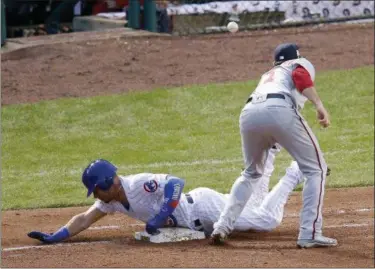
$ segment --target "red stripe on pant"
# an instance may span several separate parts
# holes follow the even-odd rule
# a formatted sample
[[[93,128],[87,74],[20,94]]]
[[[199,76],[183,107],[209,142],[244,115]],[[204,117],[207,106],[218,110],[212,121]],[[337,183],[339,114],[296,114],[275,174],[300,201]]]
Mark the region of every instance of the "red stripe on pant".
[[[319,195],[319,199],[316,218],[313,223],[313,230],[312,239],[315,239],[315,226],[319,216],[319,210],[321,198],[322,191],[323,177],[323,173],[324,173],[322,168],[318,150],[316,145],[306,126],[305,126],[301,117],[297,114],[298,115],[302,125],[306,131],[312,142],[316,153],[319,165],[319,167],[321,170],[322,171],[321,176],[320,190]]]

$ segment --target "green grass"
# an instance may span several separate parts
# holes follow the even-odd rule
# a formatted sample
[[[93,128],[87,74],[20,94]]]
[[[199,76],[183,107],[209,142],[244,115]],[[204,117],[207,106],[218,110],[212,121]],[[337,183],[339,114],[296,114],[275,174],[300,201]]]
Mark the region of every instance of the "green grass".
[[[255,88],[257,81],[190,87],[175,89],[161,89],[153,91],[101,97],[74,99],[63,99],[32,104],[6,106],[2,108],[2,209],[49,207],[90,204],[94,200],[85,198],[86,191],[80,181],[81,170],[92,160],[99,157],[107,159],[118,165],[120,174],[147,172],[171,173],[187,179],[186,190],[203,185],[227,193],[240,172],[242,165],[238,118],[241,109],[250,92]],[[317,135],[332,173],[327,182],[328,187],[368,186],[374,184],[374,67],[365,67],[353,70],[335,71],[318,74],[316,84],[319,93],[331,115],[333,125],[327,130],[322,132],[315,119],[315,111],[309,103],[302,112]],[[291,158],[283,151],[277,159],[275,172],[271,179],[272,186],[281,177]]]

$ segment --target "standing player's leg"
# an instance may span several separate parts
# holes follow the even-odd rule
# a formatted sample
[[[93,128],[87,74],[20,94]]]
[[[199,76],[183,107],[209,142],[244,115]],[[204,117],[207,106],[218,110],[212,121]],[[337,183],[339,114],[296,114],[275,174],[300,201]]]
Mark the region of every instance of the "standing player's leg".
[[[274,134],[275,138],[293,157],[297,162],[300,169],[306,178],[303,190],[303,206],[300,219],[300,230],[297,243],[299,247],[333,246],[337,244],[336,240],[322,236],[322,212],[327,166],[317,140],[307,123],[297,111],[293,111],[294,115],[293,126],[280,126],[279,131]],[[284,115],[277,115],[273,117],[281,117]]]
[[[254,111],[250,110],[242,112],[240,118],[240,127],[242,146],[242,150],[246,168],[237,179],[233,185],[227,202],[222,212],[218,221],[214,225],[214,230],[211,236],[213,244],[220,244],[225,238],[234,228],[234,223],[241,213],[249,199],[254,189],[257,188],[263,174],[265,162],[267,158],[269,149],[274,145],[274,141],[265,136],[261,129],[263,127],[257,128],[263,124],[267,127],[262,118],[256,118],[252,117]],[[252,126],[258,126],[256,128]]]

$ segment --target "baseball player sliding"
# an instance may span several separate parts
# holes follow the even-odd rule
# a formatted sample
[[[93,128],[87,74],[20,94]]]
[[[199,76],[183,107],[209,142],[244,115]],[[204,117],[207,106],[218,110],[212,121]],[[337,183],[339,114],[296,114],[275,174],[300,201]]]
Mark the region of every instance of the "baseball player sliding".
[[[277,143],[287,150],[297,162],[306,179],[303,191],[303,206],[300,219],[300,230],[297,245],[304,248],[338,245],[336,239],[326,237],[322,235],[322,210],[327,167],[317,139],[299,111],[303,107],[306,100],[311,101],[316,109],[318,121],[324,128],[330,125],[329,115],[317,93],[314,86],[315,70],[313,65],[305,58],[301,58],[297,45],[292,43],[280,44],[275,50],[274,57],[274,66],[262,76],[255,90],[249,98],[240,115],[239,120],[243,155],[246,168],[233,184],[230,195],[211,236],[211,244],[222,244],[228,235],[234,229],[235,225],[253,192],[258,192],[256,187],[263,178],[265,161],[270,148]]]
[[[219,219],[220,213],[228,199],[228,196],[207,188],[198,188],[183,194],[184,180],[171,175],[144,173],[125,176],[117,176],[117,168],[107,160],[99,159],[89,164],[82,174],[82,181],[88,190],[87,197],[93,194],[97,200],[87,211],[73,217],[68,223],[53,234],[49,234],[37,231],[30,232],[28,236],[46,243],[57,243],[78,234],[106,215],[115,212],[119,212],[146,223],[145,230],[150,234],[157,234],[162,227],[180,227],[203,231],[208,235],[213,231],[213,224]],[[269,231],[278,226],[282,222],[284,206],[290,194],[297,185],[304,179],[295,161],[287,168],[285,175],[268,194],[269,180],[274,168],[273,164],[275,155],[280,149],[276,147],[270,149],[268,156],[265,173],[256,193],[252,196],[234,225],[234,229],[240,231],[252,230]]]

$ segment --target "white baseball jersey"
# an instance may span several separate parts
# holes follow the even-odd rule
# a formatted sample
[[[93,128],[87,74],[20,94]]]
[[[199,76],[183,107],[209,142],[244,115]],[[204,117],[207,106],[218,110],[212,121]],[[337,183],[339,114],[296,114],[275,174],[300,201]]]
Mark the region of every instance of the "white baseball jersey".
[[[164,187],[167,182],[167,174],[140,173],[126,176],[120,176],[120,179],[130,206],[127,210],[122,203],[116,201],[112,201],[108,203],[98,200],[97,200],[93,206],[103,212],[108,214],[116,212],[120,212],[145,223],[159,213],[164,201]],[[186,198],[182,194],[178,205],[172,214],[177,220],[178,226],[193,228],[194,226],[191,222],[189,215],[191,207],[187,202]]]
[[[164,187],[167,182],[167,174],[160,174],[143,173],[127,176],[120,176],[121,182],[130,205],[129,209],[125,208],[120,202],[112,201],[108,203],[98,200],[92,206],[105,213],[109,214],[119,212],[146,223],[150,219],[154,217],[159,212],[164,200]],[[214,223],[218,220],[230,194],[222,194],[208,188],[196,188],[188,193],[192,199],[188,200],[186,194],[182,193],[179,203],[172,215],[176,218],[178,226],[197,230],[203,229],[207,233],[212,232]],[[269,157],[266,163],[264,176],[256,190],[250,198],[246,206],[235,225],[235,229],[240,231],[252,229],[257,230],[271,230],[277,226],[281,221],[283,214],[283,208],[287,199],[277,199],[271,203],[264,203],[268,196],[269,183],[270,177],[274,169],[274,162],[275,154],[281,150],[277,149],[270,152]],[[277,197],[282,198],[282,194],[276,194]]]
[[[304,67],[310,75],[312,82],[315,78],[315,69],[311,62],[304,58],[297,59],[286,61],[279,65],[274,67],[269,71],[262,75],[257,87],[253,94],[281,93],[290,96],[296,105],[299,110],[303,108],[307,98],[301,94],[299,92],[295,87],[294,83],[292,79],[292,74],[293,70],[300,66]]]
[[[167,175],[163,174],[157,174],[143,173],[126,176],[120,176],[121,182],[125,190],[127,198],[129,202],[129,209],[126,209],[123,204],[117,201],[113,201],[106,203],[100,200],[96,201],[93,206],[103,212],[109,214],[119,212],[146,223],[150,219],[154,217],[159,212],[164,200],[164,187]],[[203,227],[206,232],[211,232],[213,229],[213,224],[218,220],[229,194],[222,194],[208,188],[197,188],[188,193],[192,197],[193,203],[189,203],[186,194],[182,193],[179,203],[172,215],[176,218],[178,227],[182,227],[199,230]],[[258,208],[268,191],[268,181],[265,180],[257,193],[249,200],[247,208],[238,220],[239,226],[239,230],[247,230],[251,228],[261,230],[269,225],[264,225],[271,220],[270,218],[262,220],[262,218],[254,219],[254,217],[260,215],[257,209],[251,210],[254,208]],[[195,222],[199,219],[199,223]],[[241,226],[246,227],[241,229]],[[154,187],[149,188],[150,185]]]

